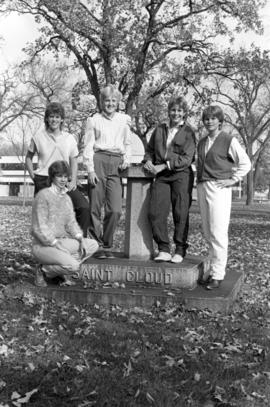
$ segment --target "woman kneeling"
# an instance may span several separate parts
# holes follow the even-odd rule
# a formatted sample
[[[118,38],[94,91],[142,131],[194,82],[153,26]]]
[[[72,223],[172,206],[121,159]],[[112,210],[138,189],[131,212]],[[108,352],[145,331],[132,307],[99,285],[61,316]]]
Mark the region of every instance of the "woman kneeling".
[[[41,190],[36,196],[33,203],[32,218],[32,227],[31,231],[33,238],[33,244],[32,251],[35,258],[40,264],[36,269],[35,285],[43,287],[47,285],[44,276],[48,278],[61,277],[64,285],[69,285],[74,284],[70,277],[79,270],[80,263],[97,251],[98,247],[98,243],[93,239],[83,238],[83,233],[76,220],[72,202],[67,193],[66,185],[69,179],[70,173],[70,169],[68,163],[64,161],[54,161],[49,168],[49,179],[50,187]]]

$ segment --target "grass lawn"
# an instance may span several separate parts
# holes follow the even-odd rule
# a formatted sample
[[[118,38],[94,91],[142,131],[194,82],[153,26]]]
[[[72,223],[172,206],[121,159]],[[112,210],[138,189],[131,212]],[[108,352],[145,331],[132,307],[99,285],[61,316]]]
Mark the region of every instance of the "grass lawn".
[[[230,315],[222,315],[207,311],[187,310],[183,307],[177,308],[155,308],[145,311],[139,308],[129,311],[116,306],[107,309],[100,306],[77,306],[65,303],[61,304],[28,295],[5,295],[4,287],[17,280],[32,281],[33,277],[34,263],[30,253],[30,237],[31,207],[0,205],[1,254],[0,279],[0,406],[33,407],[87,407],[91,406],[108,407],[158,406],[163,407],[214,407],[256,407],[270,405],[270,294],[269,286],[270,228],[269,214],[233,213],[230,230],[230,242],[228,272],[233,269],[245,270],[245,283]],[[190,245],[189,254],[206,254],[206,247],[200,231],[200,215],[192,212],[189,239]],[[123,218],[116,236],[116,247],[121,249],[123,237]]]

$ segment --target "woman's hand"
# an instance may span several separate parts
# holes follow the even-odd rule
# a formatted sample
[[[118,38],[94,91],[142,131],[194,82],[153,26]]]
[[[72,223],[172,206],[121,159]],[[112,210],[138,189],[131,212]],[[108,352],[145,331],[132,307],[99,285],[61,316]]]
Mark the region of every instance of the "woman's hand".
[[[77,188],[77,184],[75,180],[71,180],[71,181],[67,183],[68,192],[69,191],[73,191]]]
[[[88,174],[88,180],[91,185],[95,186],[99,181],[99,180],[95,172],[93,171],[89,173]]]
[[[153,165],[152,161],[148,160],[144,165],[144,169],[154,174],[156,174],[155,166]]]
[[[84,239],[81,239],[79,242],[79,250],[82,257],[86,255],[86,249],[87,251],[86,245]]]
[[[167,167],[167,165],[165,164],[158,164],[160,165],[156,165],[154,166],[155,172],[155,174],[157,174],[162,171],[166,169]]]
[[[218,180],[216,181],[216,185],[221,188],[231,187],[232,186],[236,184],[237,182],[236,180],[232,179],[225,179],[223,180]]]
[[[119,169],[122,170],[126,170],[124,169],[128,168],[129,164],[128,162],[124,161],[119,165]]]

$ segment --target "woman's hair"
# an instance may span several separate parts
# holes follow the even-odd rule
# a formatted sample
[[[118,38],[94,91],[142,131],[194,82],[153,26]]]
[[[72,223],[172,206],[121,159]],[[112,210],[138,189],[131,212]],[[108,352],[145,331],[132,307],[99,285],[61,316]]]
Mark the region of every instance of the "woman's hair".
[[[103,102],[105,98],[109,96],[113,96],[116,97],[118,103],[120,102],[122,98],[122,94],[121,93],[115,86],[111,85],[107,85],[107,86],[101,89],[100,94],[100,103],[101,107],[103,106]]]
[[[217,105],[211,105],[204,109],[202,115],[202,121],[204,122],[206,118],[212,117],[216,117],[219,121],[222,125],[223,124],[224,118],[224,114],[222,109]]]
[[[49,180],[48,178],[49,184],[50,185],[51,185],[55,176],[59,176],[66,175],[69,179],[70,175],[70,168],[67,162],[65,161],[59,161],[61,160],[53,162],[49,167],[48,172]]]
[[[168,111],[172,109],[175,106],[179,106],[180,109],[184,109],[183,110],[185,113],[185,118],[186,118],[188,110],[188,105],[186,101],[182,96],[178,96],[171,99],[170,100],[168,104]]]
[[[44,121],[46,129],[50,128],[49,127],[48,120],[49,116],[55,114],[60,115],[62,122],[60,125],[60,129],[62,129],[64,118],[65,120],[65,112],[64,108],[60,103],[56,102],[51,102],[53,103],[48,104],[45,111],[44,117]]]

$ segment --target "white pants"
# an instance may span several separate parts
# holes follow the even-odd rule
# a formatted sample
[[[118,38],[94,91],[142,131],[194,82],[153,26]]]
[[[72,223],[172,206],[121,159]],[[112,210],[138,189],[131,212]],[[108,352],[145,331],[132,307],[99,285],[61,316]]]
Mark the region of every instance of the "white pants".
[[[76,239],[68,238],[58,239],[64,248],[68,250],[69,253],[63,251],[56,248],[52,246],[46,246],[35,244],[33,247],[32,252],[36,260],[44,266],[44,270],[46,273],[47,277],[52,278],[57,276],[70,275],[79,270],[80,264],[80,260],[79,243]],[[98,243],[93,239],[83,238],[86,249],[86,255],[90,256],[97,251],[98,247]]]
[[[210,275],[215,279],[220,280],[224,279],[227,261],[228,243],[228,230],[230,219],[231,207],[232,191],[231,187],[225,188],[217,187],[215,180],[198,183],[197,188],[198,202],[202,220],[202,227],[205,238],[209,246]]]

